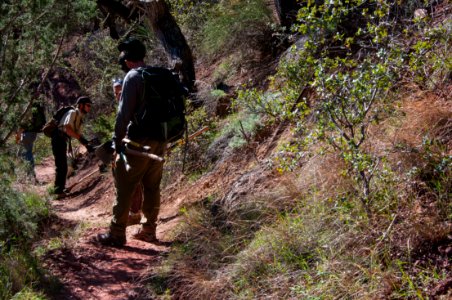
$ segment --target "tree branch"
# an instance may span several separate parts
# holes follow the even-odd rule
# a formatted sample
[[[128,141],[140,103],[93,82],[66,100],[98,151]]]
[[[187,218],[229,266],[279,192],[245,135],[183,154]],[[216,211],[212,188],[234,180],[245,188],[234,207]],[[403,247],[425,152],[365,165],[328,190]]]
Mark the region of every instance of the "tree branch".
[[[51,63],[50,63],[49,67],[42,78],[37,88],[38,92],[40,90],[44,82],[47,78],[50,71],[54,65],[59,54],[61,50],[66,33],[66,29],[64,29],[60,40],[59,45]],[[34,97],[31,97],[31,98],[26,108],[22,114],[20,115],[20,119],[18,120],[23,120],[31,109],[34,101]],[[0,144],[5,144],[6,142],[16,129],[16,128],[13,127],[8,133],[1,141]],[[25,79],[17,92],[13,97],[12,100],[16,97],[18,93],[25,83]]]
[[[181,75],[181,80],[191,92],[195,92],[195,72],[192,53],[190,48],[176,21],[172,15],[166,2],[162,0],[154,1],[135,1],[139,8],[147,14],[151,26],[156,36],[162,44],[170,60],[172,68]],[[108,12],[112,17],[118,16],[128,23],[137,20],[141,22],[139,10],[134,9],[134,5],[130,7],[123,5],[121,1],[103,0],[97,0],[97,5],[102,12]],[[111,31],[110,35],[114,35]]]

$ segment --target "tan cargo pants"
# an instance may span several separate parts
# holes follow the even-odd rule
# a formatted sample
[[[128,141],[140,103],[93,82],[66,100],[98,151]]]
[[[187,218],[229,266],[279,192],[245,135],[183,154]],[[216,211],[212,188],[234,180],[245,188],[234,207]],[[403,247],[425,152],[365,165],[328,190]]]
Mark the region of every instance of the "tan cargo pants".
[[[118,154],[116,161],[116,166],[113,172],[114,173],[116,192],[116,200],[113,209],[113,216],[110,228],[111,235],[125,237],[125,233],[127,224],[129,211],[132,204],[132,197],[140,181],[143,186],[143,198],[142,211],[146,221],[141,225],[144,232],[155,232],[156,228],[156,223],[160,206],[160,184],[162,176],[163,166],[163,162],[147,158],[134,155],[125,155],[130,168],[127,172],[125,162]],[[150,153],[163,157],[166,147],[166,143],[155,141],[136,141],[143,145],[152,147]]]

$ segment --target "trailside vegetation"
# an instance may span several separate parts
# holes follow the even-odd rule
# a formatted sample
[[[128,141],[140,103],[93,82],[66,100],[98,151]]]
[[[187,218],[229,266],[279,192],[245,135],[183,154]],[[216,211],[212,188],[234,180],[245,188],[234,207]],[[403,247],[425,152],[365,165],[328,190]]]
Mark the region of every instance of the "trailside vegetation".
[[[18,121],[23,119],[35,98],[31,95],[34,91],[30,88],[33,83],[43,84],[52,68],[59,66],[62,52],[62,44],[67,38],[69,33],[84,26],[85,22],[92,16],[94,7],[92,2],[87,0],[71,2],[56,0],[37,1],[33,0],[22,1],[3,1],[0,5],[0,35],[1,39],[0,52],[0,97],[2,101],[0,105],[0,142],[3,146],[16,128]]]
[[[128,2],[118,13],[159,4],[166,15],[169,9],[181,27],[177,34],[187,38],[182,48],[193,52],[196,61],[181,66],[182,53],[172,53],[172,62],[186,73],[190,84],[194,83],[194,64],[198,70],[196,86],[199,107],[189,107],[187,117],[190,134],[207,125],[210,129],[187,145],[175,146],[165,166],[164,186],[192,183],[214,171],[221,162],[232,168],[231,156],[240,162],[238,182],[215,190],[208,182],[202,184],[214,191],[198,202],[180,209],[183,220],[172,233],[173,247],[159,268],[150,270],[144,281],[152,299],[401,299],[450,298],[450,266],[452,222],[451,187],[451,122],[446,110],[433,109],[424,121],[426,107],[411,114],[407,95],[423,94],[445,103],[450,93],[452,66],[451,48],[452,24],[449,1],[436,0],[350,0],[346,1],[178,0],[146,4],[142,1],[107,1],[19,0],[0,3],[0,191],[0,298],[46,299],[41,292],[50,281],[35,258],[41,249],[30,250],[43,222],[51,216],[45,199],[18,188],[25,172],[13,158],[15,150],[10,137],[35,99],[31,87],[38,83],[47,98],[49,117],[55,109],[49,107],[59,83],[52,80],[72,78],[76,83],[78,91],[96,100],[91,119],[87,121],[88,131],[103,142],[110,138],[117,104],[113,100],[111,78],[124,76],[117,64],[116,39],[130,34],[146,40],[149,63],[168,64],[166,55],[178,49],[172,44],[158,46],[158,37],[145,27],[138,15],[118,21],[111,5]],[[157,20],[157,15],[148,15],[150,24]],[[101,9],[106,18],[97,16]]]
[[[16,131],[21,120],[25,119],[34,101],[39,101],[36,91],[42,93],[50,71],[65,64],[61,59],[63,52],[62,46],[72,32],[80,30],[92,16],[95,8],[92,1],[26,0],[21,1],[2,1],[0,5],[0,161],[0,228],[0,299],[44,299],[43,293],[37,291],[50,286],[47,275],[40,267],[35,255],[31,250],[32,245],[39,237],[40,225],[51,215],[46,199],[32,192],[17,189],[17,184],[24,180],[25,169],[16,157],[16,149],[10,138]],[[37,161],[44,155],[50,155],[46,144],[45,147],[37,147]],[[44,144],[41,138],[36,144]],[[53,110],[48,106],[48,113]]]
[[[10,299],[18,293],[27,294],[36,298],[42,294],[32,291],[37,289],[41,283],[46,282],[45,277],[45,272],[40,268],[37,260],[31,249],[32,244],[38,239],[39,235],[40,225],[50,214],[47,202],[36,194],[29,192],[19,192],[12,187],[13,182],[16,178],[14,173],[18,174],[18,169],[8,157],[1,154],[0,159],[0,172],[2,179],[0,182],[0,188],[2,192],[0,196],[0,299]]]
[[[234,109],[250,119],[257,114],[265,126],[291,129],[291,136],[281,143],[270,159],[259,160],[243,171],[248,176],[271,170],[280,172],[280,183],[273,188],[234,198],[233,191],[224,195],[213,194],[201,203],[182,210],[186,220],[174,234],[178,245],[160,269],[151,271],[149,283],[152,295],[164,299],[168,294],[177,298],[254,299],[266,298],[285,299],[422,299],[448,297],[447,287],[451,275],[448,263],[452,217],[451,192],[450,115],[438,111],[434,117],[436,123],[426,131],[408,123],[400,106],[407,92],[418,90],[430,93],[440,101],[446,101],[451,82],[451,39],[452,21],[447,13],[433,22],[435,7],[448,11],[451,5],[441,1],[353,1],[303,1],[297,15],[297,21],[293,26],[293,45],[281,58],[277,73],[271,77],[269,89],[243,87],[234,101]],[[240,126],[234,133],[226,128],[211,145],[228,136],[232,150],[253,151],[244,143],[232,142],[235,134],[254,142],[259,129],[245,130],[240,121],[234,126],[233,116],[228,118],[229,128]],[[392,133],[402,126],[424,137],[407,142]],[[203,33],[220,28],[223,20],[207,19]],[[227,6],[222,2],[218,7],[220,15]],[[384,137],[393,136],[392,145]]]

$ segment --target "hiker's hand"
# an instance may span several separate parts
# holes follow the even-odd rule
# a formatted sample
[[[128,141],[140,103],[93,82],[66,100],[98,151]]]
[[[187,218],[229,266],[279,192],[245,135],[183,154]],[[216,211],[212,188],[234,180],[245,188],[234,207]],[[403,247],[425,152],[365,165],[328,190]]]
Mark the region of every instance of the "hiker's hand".
[[[117,154],[124,153],[125,149],[126,148],[124,143],[120,143],[119,145],[115,145],[115,151]]]
[[[89,153],[93,153],[95,149],[94,150],[94,146],[89,143],[83,146],[87,147],[86,148],[88,152]]]
[[[80,136],[79,140],[81,144],[88,148],[87,146],[89,145],[89,141],[85,138],[82,136]]]

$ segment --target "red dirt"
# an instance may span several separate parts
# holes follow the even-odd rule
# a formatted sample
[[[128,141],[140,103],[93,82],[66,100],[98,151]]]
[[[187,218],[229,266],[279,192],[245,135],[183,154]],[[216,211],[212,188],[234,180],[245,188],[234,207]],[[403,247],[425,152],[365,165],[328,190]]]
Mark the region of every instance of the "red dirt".
[[[45,226],[42,241],[34,247],[42,246],[46,249],[51,248],[52,240],[60,241],[56,249],[48,251],[42,259],[44,267],[63,285],[57,292],[51,292],[50,299],[150,299],[143,287],[142,278],[149,274],[149,269],[158,265],[160,260],[171,250],[171,238],[169,233],[180,220],[179,213],[182,206],[191,204],[201,200],[210,194],[214,193],[235,182],[245,170],[249,158],[245,155],[232,165],[241,167],[231,167],[231,163],[221,163],[209,175],[204,177],[196,183],[189,183],[187,178],[182,177],[162,191],[162,200],[156,236],[163,242],[159,245],[151,244],[132,239],[131,235],[138,229],[139,225],[127,227],[127,245],[121,248],[106,247],[98,244],[95,240],[96,235],[107,230],[112,214],[112,207],[115,197],[115,191],[111,172],[96,173],[74,186],[69,196],[61,200],[50,200],[54,215]],[[39,188],[41,194],[46,196],[48,188],[53,185],[54,175],[53,157],[49,157],[36,166],[37,180],[43,184]],[[79,168],[73,177],[69,178],[66,186],[69,187],[98,169],[96,159],[87,157],[85,153],[84,161],[78,162]]]
[[[44,233],[41,245],[49,245],[51,240],[58,236],[62,245],[46,253],[43,258],[44,267],[61,282],[62,288],[54,294],[49,296],[53,299],[147,299],[140,279],[148,273],[147,269],[156,264],[170,249],[168,245],[155,245],[132,239],[130,235],[139,228],[139,225],[131,226],[127,229],[128,242],[123,248],[106,247],[98,244],[94,239],[98,233],[105,232],[111,219],[111,209],[115,194],[111,172],[101,174],[97,173],[73,187],[69,196],[61,200],[50,200],[51,205],[56,216],[49,220]],[[48,158],[36,167],[37,179],[44,184],[41,188],[42,193],[53,184],[54,171],[52,158]],[[68,180],[67,187],[98,168],[95,163],[88,163],[87,167],[81,170],[72,178]],[[161,240],[165,240],[163,232],[175,222],[167,222],[158,226],[158,236]]]

